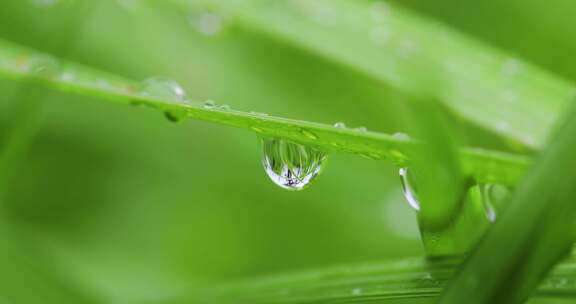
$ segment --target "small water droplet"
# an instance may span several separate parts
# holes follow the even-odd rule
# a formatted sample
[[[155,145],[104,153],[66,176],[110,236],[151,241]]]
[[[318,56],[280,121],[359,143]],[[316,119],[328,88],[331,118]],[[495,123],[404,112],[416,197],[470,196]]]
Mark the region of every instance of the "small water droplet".
[[[222,30],[223,26],[223,20],[222,16],[216,13],[207,11],[197,12],[190,14],[189,21],[193,28],[203,35],[208,36],[215,36],[219,34]]]
[[[222,110],[226,110],[226,111],[231,109],[231,108],[230,106],[226,104],[223,104],[218,107],[218,108]]]
[[[354,129],[355,131],[362,132],[367,132],[368,130],[367,128],[362,126],[363,127],[358,127]]]
[[[341,122],[336,122],[333,126],[337,128],[340,128],[345,129],[346,127],[345,123]]]
[[[301,129],[300,132],[306,137],[313,140],[317,140],[318,138],[315,134],[310,131],[309,131],[305,129]]]
[[[325,153],[315,148],[288,141],[283,139],[273,138],[262,138],[262,163],[266,172],[272,181],[283,188],[291,190],[302,190],[320,173],[322,164],[326,158]]]
[[[409,140],[411,139],[409,135],[405,133],[399,132],[397,132],[392,135],[395,139],[404,140]]]
[[[26,67],[29,72],[37,76],[44,77],[53,77],[59,74],[60,68],[60,63],[53,58],[49,56],[41,55],[34,55],[29,58],[26,62]]]
[[[166,119],[172,122],[180,122],[182,120],[182,116],[180,115],[174,114],[177,112],[170,111],[166,111],[164,114]]]
[[[361,288],[354,288],[352,291],[352,295],[356,295],[357,296],[362,294],[362,292],[363,292]]]
[[[500,205],[505,199],[509,197],[510,191],[506,186],[497,184],[482,184],[480,189],[485,213],[488,220],[492,222],[496,220],[497,215],[497,211],[496,206]]]
[[[217,107],[216,101],[215,103],[213,100],[208,100],[203,103],[203,108],[209,109],[213,109],[213,108]]]
[[[408,173],[408,169],[406,168],[400,168],[399,171],[400,178],[401,182],[402,190],[405,198],[408,203],[414,210],[419,211],[420,209],[420,204],[417,198],[416,199],[416,194],[411,184]]]
[[[148,96],[182,103],[186,102],[186,95],[184,89],[175,81],[166,78],[160,77],[153,77],[147,79],[143,81],[141,85],[140,92],[143,96]]]
[[[269,114],[260,112],[252,111],[250,111],[249,114],[260,116],[264,116],[265,117],[269,116]]]
[[[140,94],[144,96],[152,97],[174,102],[179,103],[187,103],[185,91],[177,82],[163,77],[152,77],[143,81],[140,88]],[[172,109],[174,110],[165,111],[165,117],[172,122],[180,122],[186,115],[185,111],[178,109]]]

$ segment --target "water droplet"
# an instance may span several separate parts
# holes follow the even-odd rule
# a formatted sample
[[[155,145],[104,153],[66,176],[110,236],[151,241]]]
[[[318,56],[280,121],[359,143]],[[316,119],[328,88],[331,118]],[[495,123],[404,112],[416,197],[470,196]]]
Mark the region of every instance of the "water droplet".
[[[186,95],[184,89],[175,81],[161,77],[153,77],[145,80],[142,83],[140,91],[142,95],[167,100],[178,102],[186,102]]]
[[[358,127],[353,130],[355,130],[359,132],[367,132],[368,130],[367,128],[362,126],[363,127]]]
[[[315,134],[310,131],[309,131],[305,129],[301,129],[301,131],[300,132],[306,137],[313,140],[317,140],[318,138]]]
[[[215,36],[221,32],[223,27],[223,20],[222,16],[213,12],[205,11],[193,13],[189,17],[189,21],[193,28],[203,35],[210,36]]]
[[[481,192],[482,200],[486,216],[488,220],[492,222],[496,220],[497,214],[497,208],[504,200],[508,198],[510,194],[510,190],[506,186],[497,184],[481,184]]]
[[[153,77],[147,79],[142,82],[140,90],[141,95],[151,97],[157,98],[178,103],[187,103],[186,96],[184,89],[176,82],[172,80],[160,77]],[[185,111],[178,109],[172,109],[174,110],[165,111],[165,117],[172,122],[177,122],[182,120],[186,115]]]
[[[320,173],[322,164],[326,158],[325,153],[315,148],[288,141],[283,139],[271,138],[262,138],[262,161],[265,171],[273,182],[283,188],[291,190],[302,190]]]
[[[230,106],[226,104],[223,104],[218,107],[218,108],[222,110],[230,110],[231,108]]]
[[[265,117],[269,116],[269,114],[260,112],[250,111],[249,114],[260,116],[264,116]]]
[[[345,123],[341,122],[336,122],[333,126],[337,128],[340,128],[345,129],[346,127]]]
[[[401,183],[403,193],[406,200],[411,207],[417,211],[421,210],[420,209],[420,204],[417,198],[416,199],[416,194],[411,184],[407,168],[401,168],[400,167],[399,172]]]
[[[51,57],[43,55],[34,55],[29,58],[26,62],[26,67],[29,72],[37,76],[44,77],[53,77],[59,74],[60,68],[59,62]]]
[[[395,139],[404,140],[410,140],[410,136],[408,134],[400,132],[397,132],[392,135]]]
[[[203,108],[209,109],[213,109],[213,108],[217,107],[217,104],[212,100],[208,100],[203,103]]]
[[[176,114],[178,113],[174,111],[167,111],[164,113],[166,119],[172,122],[179,122],[182,120],[183,116],[183,115]]]

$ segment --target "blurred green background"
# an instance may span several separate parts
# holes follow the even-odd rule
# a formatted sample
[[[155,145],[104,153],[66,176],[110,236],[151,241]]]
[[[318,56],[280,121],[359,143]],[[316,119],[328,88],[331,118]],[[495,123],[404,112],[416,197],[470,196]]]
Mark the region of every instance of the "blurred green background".
[[[48,272],[108,303],[127,303],[173,296],[201,286],[256,276],[348,263],[385,260],[423,254],[413,212],[402,198],[397,169],[391,163],[374,161],[351,155],[331,155],[323,174],[313,186],[302,192],[287,192],[269,181],[261,166],[258,138],[251,132],[195,121],[174,125],[154,110],[103,102],[99,100],[32,87],[7,80],[0,80],[0,144],[5,144],[13,119],[13,109],[24,91],[34,91],[33,98],[42,102],[42,121],[35,138],[4,187],[3,211],[13,236],[1,245],[19,259],[4,258],[15,270],[2,272],[0,282],[14,281],[17,259],[50,268]],[[213,99],[237,109],[325,123],[344,121],[350,127],[366,126],[371,130],[389,133],[406,130],[406,105],[394,102],[386,86],[343,66],[255,32],[247,32],[230,22],[216,36],[200,33],[187,15],[167,4],[144,5],[134,1],[80,1],[82,5],[38,5],[38,1],[4,0],[0,10],[0,38],[137,80],[159,75],[179,81],[192,99]],[[565,0],[553,0],[543,3],[519,1],[402,0],[402,5],[441,21],[568,78],[575,79],[574,60],[557,54],[571,54],[576,45],[569,35],[576,3]],[[465,144],[512,149],[485,132],[454,118]]]

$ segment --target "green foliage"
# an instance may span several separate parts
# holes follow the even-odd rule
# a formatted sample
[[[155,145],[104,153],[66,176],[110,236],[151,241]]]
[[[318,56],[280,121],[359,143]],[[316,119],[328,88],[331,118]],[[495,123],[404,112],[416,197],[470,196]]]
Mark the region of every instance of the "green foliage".
[[[475,302],[519,302],[533,295],[545,302],[551,298],[571,300],[575,293],[572,257],[548,273],[573,243],[572,177],[572,118],[558,137],[546,139],[574,93],[567,61],[541,49],[544,43],[514,35],[540,15],[536,5],[493,2],[478,3],[479,13],[509,11],[515,32],[505,28],[510,41],[502,41],[483,18],[474,25],[455,18],[458,0],[443,0],[433,7],[424,1],[413,0],[400,4],[377,1],[263,1],[79,1],[42,2],[9,0],[0,13],[0,190],[2,201],[0,240],[4,257],[0,302],[89,303],[100,301],[117,303],[336,302],[466,302],[473,293]],[[327,152],[331,158],[321,180],[304,193],[283,192],[267,180],[258,161],[259,148],[257,137],[282,138]],[[372,263],[257,279],[218,287],[207,287],[238,278],[346,263],[404,257],[412,254],[429,257],[382,264]],[[513,199],[498,203],[496,224],[488,223],[478,185],[495,183],[513,189]],[[414,176],[422,209],[416,215],[403,204],[396,170],[406,166]],[[187,91],[187,99],[144,87],[149,84],[138,79],[175,79]],[[476,40],[473,36],[517,52],[534,64]],[[475,248],[461,267],[459,258],[435,257],[465,252]],[[539,38],[568,36],[564,31],[536,32]],[[416,217],[425,252],[418,246]],[[350,128],[333,127],[334,121],[344,121]],[[390,135],[396,132],[410,133],[411,139]],[[571,7],[556,0],[546,6]],[[469,18],[475,14],[467,7],[461,14]],[[542,24],[556,24],[549,17]]]

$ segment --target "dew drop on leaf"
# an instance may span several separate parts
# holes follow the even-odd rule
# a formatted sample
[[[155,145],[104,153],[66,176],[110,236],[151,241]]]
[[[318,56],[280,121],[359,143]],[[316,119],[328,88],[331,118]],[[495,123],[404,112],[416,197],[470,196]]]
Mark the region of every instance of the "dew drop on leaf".
[[[284,139],[272,138],[262,138],[262,163],[267,174],[274,183],[283,188],[291,190],[302,190],[314,180],[321,171],[322,165],[326,158],[326,154],[318,149],[289,141]]]
[[[415,189],[411,186],[411,182],[408,173],[408,169],[406,168],[400,168],[399,171],[402,189],[404,196],[409,205],[414,209],[418,211],[420,210],[420,204],[416,196]]]
[[[175,81],[161,77],[152,77],[143,81],[140,90],[141,95],[151,97],[157,98],[178,103],[187,103],[186,96],[184,89]],[[165,111],[165,117],[172,122],[177,122],[181,120],[185,117],[185,112],[176,110]]]
[[[184,90],[181,85],[176,82],[176,81],[161,77],[154,77],[146,79],[142,82],[141,89],[141,94],[145,96],[153,97],[177,102],[186,102],[186,94]]]
[[[345,123],[341,122],[336,122],[333,126],[337,128],[340,128],[345,129],[346,127]]]
[[[363,127],[358,127],[353,130],[355,130],[359,132],[367,132],[368,130],[367,128],[362,126]]]
[[[410,140],[410,136],[408,134],[400,132],[397,132],[392,135],[395,139],[404,140]]]
[[[26,63],[27,70],[32,74],[36,76],[45,77],[53,77],[59,74],[60,68],[59,62],[51,57],[43,55],[34,55],[29,58]]]
[[[218,105],[212,100],[208,100],[203,103],[203,108],[210,109],[212,109],[216,107]]]

